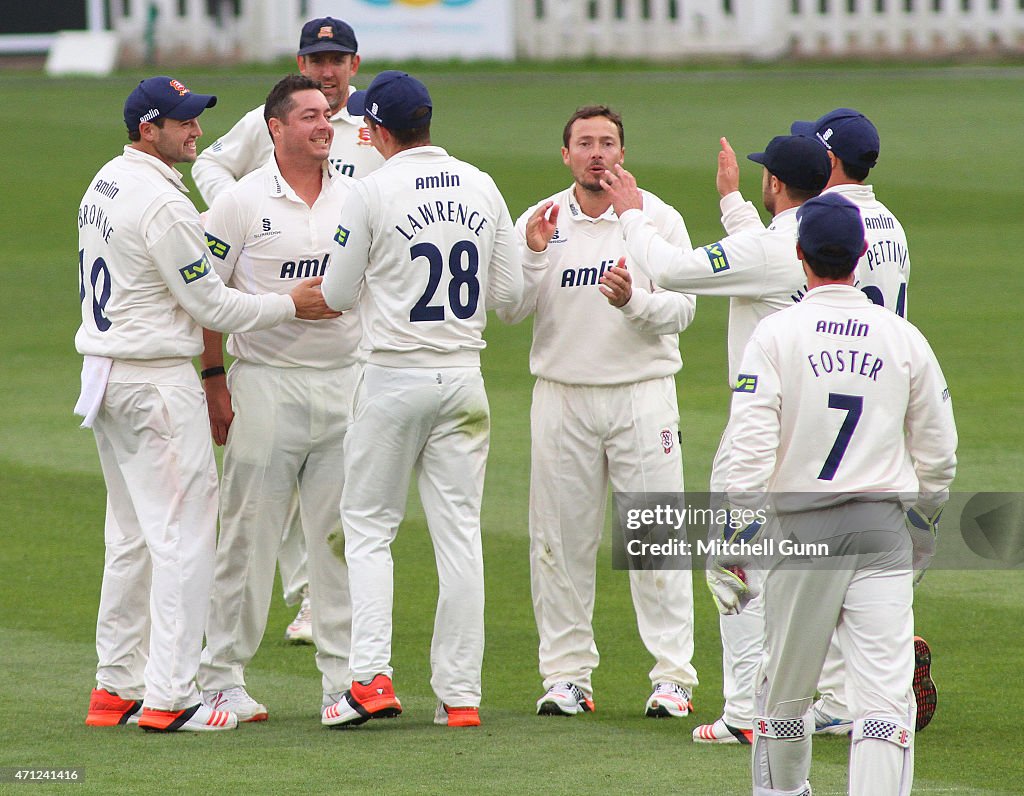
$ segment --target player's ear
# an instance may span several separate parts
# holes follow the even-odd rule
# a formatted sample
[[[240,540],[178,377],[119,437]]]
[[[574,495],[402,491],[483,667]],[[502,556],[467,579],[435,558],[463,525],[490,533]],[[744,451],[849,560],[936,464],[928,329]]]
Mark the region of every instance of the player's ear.
[[[276,141],[279,136],[281,135],[282,121],[276,117],[271,117],[267,122],[268,128],[272,138]]]
[[[297,55],[296,58],[297,66],[301,74],[306,74],[306,60],[305,56]]]
[[[350,74],[355,75],[358,71],[359,66],[361,62],[361,58],[357,53],[353,53],[351,57],[351,65]]]
[[[563,158],[563,162],[567,167],[569,164],[569,152],[568,148],[563,146],[561,149],[561,153]]]
[[[142,122],[139,126],[139,130],[140,136],[143,141],[152,142],[156,139],[158,126],[150,122]]]

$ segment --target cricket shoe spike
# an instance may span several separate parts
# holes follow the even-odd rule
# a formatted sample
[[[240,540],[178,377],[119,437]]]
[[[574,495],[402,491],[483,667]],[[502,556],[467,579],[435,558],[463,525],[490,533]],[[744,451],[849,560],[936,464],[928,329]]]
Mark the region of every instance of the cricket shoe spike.
[[[662,682],[656,685],[645,706],[645,716],[652,718],[686,717],[693,708],[690,690],[674,683]]]
[[[824,710],[822,701],[820,699],[813,704],[812,709],[815,727],[814,734],[819,735],[837,735],[850,736],[853,728],[852,720],[834,716]]]
[[[238,718],[233,712],[215,710],[201,703],[182,710],[160,710],[143,707],[138,726],[149,732],[167,732],[190,731],[203,732],[235,729],[238,725]]]
[[[722,717],[711,724],[700,725],[693,730],[692,738],[695,743],[752,745],[753,730],[736,728],[726,723]]]
[[[464,707],[451,707],[439,701],[435,712],[434,723],[438,725],[453,727],[475,727],[481,724],[478,708],[470,706]]]
[[[916,731],[921,732],[931,721],[937,708],[937,687],[931,676],[931,652],[928,644],[921,636],[914,636],[915,665],[912,686],[917,705]]]
[[[139,723],[139,714],[142,708],[142,700],[123,699],[115,693],[104,689],[94,688],[91,693],[87,717],[85,723],[89,726],[114,726]]]
[[[401,705],[394,692],[392,680],[384,674],[377,674],[368,685],[354,680],[351,687],[338,701],[323,708],[321,715],[321,721],[324,726],[355,727],[371,719],[398,717],[402,711]]]
[[[268,711],[266,707],[252,698],[244,687],[238,686],[220,691],[212,690],[203,691],[202,696],[203,704],[215,710],[232,712],[237,716],[239,722],[251,722],[266,721],[268,717]]]
[[[547,691],[537,702],[537,714],[552,716],[569,716],[584,712],[592,712],[596,709],[593,700],[572,682],[565,681],[554,684]]]

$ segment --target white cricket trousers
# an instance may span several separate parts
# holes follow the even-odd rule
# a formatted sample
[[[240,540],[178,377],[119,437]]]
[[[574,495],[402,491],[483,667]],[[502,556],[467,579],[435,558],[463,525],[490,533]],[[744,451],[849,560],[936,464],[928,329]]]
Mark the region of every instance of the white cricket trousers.
[[[137,362],[114,361],[101,408],[92,426],[107,490],[107,515],[105,525],[105,561],[96,634],[98,661],[97,684],[126,698],[143,698],[146,708],[179,711],[200,701],[194,681],[199,660],[208,604],[216,539],[217,473],[207,419],[206,400],[192,363],[184,360],[162,367]]]
[[[431,685],[437,697],[450,706],[480,706],[484,635],[484,591],[480,512],[489,438],[489,408],[479,367],[398,368],[367,364],[357,395],[354,419],[346,439],[346,474],[341,506],[353,609],[351,667],[353,680],[367,681],[379,673],[391,676],[392,613],[394,584],[391,546],[404,515],[411,475],[414,470],[435,554],[439,590],[431,650]]]
[[[765,615],[763,586],[759,595],[750,601],[741,613],[719,617],[723,656],[723,720],[731,726],[742,729],[751,729],[754,712],[754,691],[756,678],[765,646]],[[825,712],[834,717],[849,718],[849,710],[845,693],[846,665],[837,635],[833,633],[818,684]],[[730,429],[728,425],[722,436],[713,465],[710,488],[713,494],[722,495],[731,455]],[[746,573],[757,585],[762,583],[765,574],[755,568]]]
[[[348,664],[351,617],[347,575],[338,509],[344,474],[344,444],[359,367],[328,369],[274,367],[237,360],[227,376],[235,414],[224,451],[220,509],[221,526],[208,623],[198,680],[202,690],[221,690],[245,684],[244,669],[257,651],[266,628],[276,565],[294,492],[298,488],[300,517],[307,548],[316,658],[325,695],[346,690],[351,680]]]
[[[911,556],[901,505],[895,502],[851,502],[836,507],[781,516],[778,538],[828,543],[832,557],[809,564],[794,564],[783,558],[765,575],[766,651],[755,689],[753,772],[754,796],[801,791],[810,773],[814,691],[834,631],[848,661],[846,690],[854,723],[850,757],[849,792],[855,796],[902,796],[909,794],[913,776],[913,734],[916,713],[911,686],[914,667]]]
[[[299,506],[299,497],[297,489],[293,494],[285,523],[284,534],[278,554],[278,564],[281,578],[283,599],[286,605],[294,605],[300,602],[309,585],[308,560]]]
[[[723,719],[728,725],[741,729],[751,729],[754,712],[754,686],[764,648],[764,622],[763,571],[754,569],[746,573],[763,592],[750,601],[740,614],[718,616],[722,646],[724,708]],[[728,424],[723,433],[713,462],[710,487],[713,496],[723,496],[731,455],[730,428]]]
[[[545,689],[561,681],[572,681],[589,696],[593,693],[591,675],[600,662],[592,625],[595,598],[596,562],[605,520],[609,482],[613,491],[637,493],[682,492],[683,480],[675,384],[672,376],[623,385],[605,386],[567,385],[539,378],[535,385],[531,410],[531,480],[529,514],[532,595],[539,636],[539,669]],[[631,593],[641,640],[654,659],[650,682],[672,682],[691,689],[698,684],[693,664],[693,599],[691,570],[629,571]]]

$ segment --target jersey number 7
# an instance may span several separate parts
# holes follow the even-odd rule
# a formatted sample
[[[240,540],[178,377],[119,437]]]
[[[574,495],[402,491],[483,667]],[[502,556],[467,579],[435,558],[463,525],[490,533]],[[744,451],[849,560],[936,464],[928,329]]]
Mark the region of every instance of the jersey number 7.
[[[863,408],[863,397],[834,393],[829,393],[828,408],[844,410],[848,413],[839,430],[838,434],[818,476],[819,480],[833,480],[862,414]]]

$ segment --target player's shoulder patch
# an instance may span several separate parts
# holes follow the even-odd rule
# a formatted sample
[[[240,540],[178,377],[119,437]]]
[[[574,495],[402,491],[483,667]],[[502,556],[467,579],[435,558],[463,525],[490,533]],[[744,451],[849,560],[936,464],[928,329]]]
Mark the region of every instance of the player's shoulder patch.
[[[225,259],[231,248],[229,244],[222,240],[206,232],[206,244],[212,254],[220,259]]]
[[[734,392],[751,393],[755,393],[757,388],[758,376],[750,374],[742,374],[738,374],[737,381],[734,387]]]
[[[346,246],[350,235],[350,231],[339,224],[334,239],[342,247]]]
[[[725,250],[720,241],[719,242],[702,247],[709,259],[711,267],[713,273],[719,273],[728,270],[730,266],[728,260]]]
[[[212,267],[207,256],[204,254],[200,259],[178,270],[186,284],[190,284],[205,276],[210,273]]]

